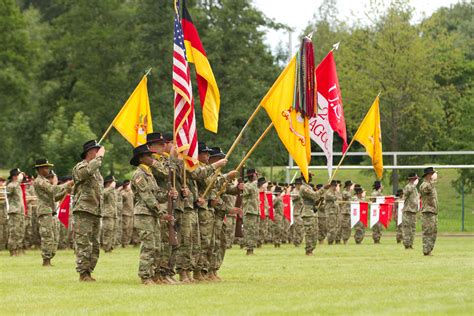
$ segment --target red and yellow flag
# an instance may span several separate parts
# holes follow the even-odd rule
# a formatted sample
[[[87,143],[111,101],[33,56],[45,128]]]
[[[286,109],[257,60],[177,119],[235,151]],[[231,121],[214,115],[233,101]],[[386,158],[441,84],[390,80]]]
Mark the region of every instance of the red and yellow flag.
[[[218,127],[218,121],[220,106],[220,94],[213,72],[202,44],[197,30],[194,25],[190,15],[186,7],[185,1],[183,1],[183,8],[182,23],[187,61],[195,64],[196,75],[204,123],[204,127],[211,132],[217,133]]]

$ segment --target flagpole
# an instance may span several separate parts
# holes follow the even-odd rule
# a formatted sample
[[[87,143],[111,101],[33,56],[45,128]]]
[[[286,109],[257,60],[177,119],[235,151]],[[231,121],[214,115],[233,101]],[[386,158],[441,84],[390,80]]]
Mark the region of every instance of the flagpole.
[[[239,164],[235,170],[240,170],[245,163],[246,161],[256,148],[263,139],[266,136],[273,126],[273,122],[271,123],[270,123],[263,133],[255,143],[249,151],[244,157]]]
[[[349,149],[353,143],[355,139],[355,137],[359,131],[360,127],[360,124],[350,143],[346,149],[346,150],[340,160],[336,168],[329,181],[327,182],[329,183],[333,180],[336,174],[344,159]],[[381,92],[380,90],[379,92],[376,98],[377,98],[380,96]],[[365,120],[365,117],[364,118]]]

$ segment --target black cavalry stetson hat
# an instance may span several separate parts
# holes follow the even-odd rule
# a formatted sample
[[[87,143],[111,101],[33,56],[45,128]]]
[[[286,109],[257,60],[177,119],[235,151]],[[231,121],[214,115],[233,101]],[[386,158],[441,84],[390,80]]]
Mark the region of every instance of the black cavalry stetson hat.
[[[379,189],[381,186],[381,181],[377,181],[379,180],[375,181],[374,180],[373,188],[375,189]]]
[[[250,169],[247,169],[246,174],[248,176],[255,174],[257,174],[256,169],[252,168],[248,168]]]
[[[104,180],[104,184],[115,181],[116,183],[116,180],[114,176],[113,175],[109,175],[105,177]]]
[[[174,134],[170,133],[166,132],[168,133],[163,133],[163,139],[164,139],[166,143],[172,142],[173,140],[173,135]]]
[[[438,172],[432,167],[429,167],[424,169],[424,174],[421,176],[424,177],[430,174]]]
[[[47,167],[54,167],[54,164],[49,163],[47,159],[37,159],[35,162],[34,168]]]
[[[11,170],[10,169],[10,174],[8,178],[9,180],[13,177],[18,175],[22,172],[21,171],[19,168],[15,168]]]
[[[274,188],[274,193],[281,193],[283,191],[282,188],[283,187],[277,186]]]
[[[407,177],[409,179],[417,179],[419,178],[417,174],[415,173],[409,173]]]
[[[206,152],[210,152],[212,150],[203,142],[198,142],[198,153]]]
[[[337,180],[331,180],[330,185],[331,186],[337,186],[338,184]]]
[[[147,140],[147,144],[158,143],[164,143],[165,141],[161,133],[157,132],[154,132],[147,134],[146,139]]]
[[[91,140],[84,143],[83,147],[83,151],[80,156],[83,160],[85,157],[87,152],[92,149],[95,148],[99,148],[102,146],[95,140]]]
[[[360,194],[364,192],[363,188],[361,187],[356,187],[354,190],[356,194]]]
[[[211,147],[210,150],[210,157],[220,157],[225,158],[226,155],[223,152],[220,147]]]
[[[267,182],[266,178],[264,177],[260,177],[259,179],[258,177],[257,184],[259,186],[260,186]]]
[[[131,160],[130,159],[130,164],[134,166],[138,166],[139,164],[139,158],[141,155],[148,154],[152,154],[157,152],[150,150],[151,149],[147,146],[149,145],[144,144],[144,145],[137,146],[137,147],[133,149],[133,156]]]
[[[354,183],[350,180],[346,180],[348,181],[345,181],[344,187],[348,187],[352,185]]]

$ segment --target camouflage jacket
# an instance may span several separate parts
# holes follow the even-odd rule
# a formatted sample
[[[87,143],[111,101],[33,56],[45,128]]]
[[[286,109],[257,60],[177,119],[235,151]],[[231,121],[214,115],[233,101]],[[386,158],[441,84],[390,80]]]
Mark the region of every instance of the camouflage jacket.
[[[8,208],[8,214],[23,214],[25,213],[24,206],[22,198],[22,192],[21,187],[19,182],[15,181],[16,182],[12,182],[8,183],[7,188],[9,210]]]
[[[244,214],[260,215],[258,214],[260,214],[259,203],[260,203],[259,198],[259,190],[257,185],[257,181],[252,181],[254,182],[249,182],[245,183],[244,188],[242,195],[243,199],[243,210]]]
[[[122,205],[123,203],[122,212],[122,216],[133,216],[134,200],[134,198],[132,190],[123,190],[121,191],[122,199]]]
[[[211,180],[213,175],[217,171],[212,165],[208,165],[201,163],[199,163],[198,167],[193,171],[189,173],[191,179],[196,181],[198,196],[208,200],[209,198],[209,193],[211,192],[212,188],[211,189],[206,197],[202,197],[207,187]],[[208,204],[206,203],[203,205],[198,205],[200,210],[208,210]]]
[[[419,210],[419,194],[417,189],[415,185],[411,183],[409,183],[403,188],[404,206],[402,212],[406,212],[415,213]]]
[[[328,189],[325,194],[324,197],[325,201],[326,213],[329,215],[333,215],[338,213],[339,211],[339,205],[338,207],[337,202],[340,198],[340,194],[338,192],[331,189]]]
[[[349,190],[345,190],[345,188],[342,192],[342,201],[346,202],[340,206],[341,212],[341,214],[350,214],[350,203],[348,203],[352,198],[353,192]]]
[[[99,169],[102,163],[103,157],[97,157],[88,162],[84,160],[78,163],[72,170],[72,174],[75,186],[74,187],[73,213],[79,211],[87,212],[97,216],[101,216],[103,204],[103,179]]]
[[[102,213],[102,217],[115,218],[117,215],[117,200],[115,192],[115,189],[109,186],[110,187],[108,187],[104,189],[103,198],[104,203]]]
[[[294,217],[298,217],[302,215],[301,214],[303,206],[303,201],[299,193],[299,189],[295,188],[291,193],[291,197],[293,205],[293,215]]]
[[[235,207],[236,199],[237,197],[234,195],[224,193],[222,196],[222,198],[226,212],[227,216],[233,217],[237,216],[235,214],[229,215],[230,210]]]
[[[167,191],[159,187],[158,186],[150,168],[144,165],[140,165],[136,170],[132,176],[131,185],[134,196],[134,215],[144,215],[161,216],[164,214],[164,210],[159,207],[159,203],[164,203],[167,199]]]
[[[314,191],[308,184],[304,183],[303,183],[300,188],[299,190],[299,194],[303,202],[303,206],[301,214],[302,217],[313,217],[314,215],[314,211],[313,209],[315,205],[316,207],[316,203],[320,198],[322,193],[320,189],[320,191]]]
[[[420,189],[422,203],[422,207],[421,212],[424,213],[431,213],[438,214],[438,200],[437,193],[434,182],[429,182],[425,181],[421,184]]]
[[[34,188],[37,198],[37,204],[38,206],[36,212],[37,216],[56,213],[56,207],[55,202],[60,200],[65,194],[67,190],[67,184],[59,185],[55,185],[51,184],[49,180],[39,174],[34,181]]]
[[[279,222],[283,221],[283,215],[284,207],[283,203],[282,198],[281,196],[275,196],[275,197],[273,201],[274,212],[275,222]]]
[[[117,214],[116,218],[120,218],[122,217],[123,207],[123,200],[122,196],[121,191],[117,190],[115,190],[116,202],[116,207],[117,211],[116,214]]]

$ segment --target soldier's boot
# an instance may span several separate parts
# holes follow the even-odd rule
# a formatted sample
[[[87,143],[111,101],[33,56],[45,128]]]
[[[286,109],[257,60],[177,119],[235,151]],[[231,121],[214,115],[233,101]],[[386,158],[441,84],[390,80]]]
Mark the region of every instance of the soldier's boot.
[[[306,253],[307,256],[313,256],[313,251],[309,250],[307,250]]]
[[[204,274],[205,276],[205,280],[208,281],[215,281],[214,275],[212,271],[209,271]]]
[[[186,274],[189,280],[193,283],[195,282],[195,281],[191,272],[192,271],[188,271],[187,269]]]
[[[374,240],[374,244],[380,244],[380,240]]]
[[[244,249],[244,245],[242,244],[240,244],[240,249]]]
[[[219,277],[216,269],[214,272],[213,270],[214,277],[216,281],[222,281],[222,278]]]
[[[349,240],[345,240],[343,241],[344,245],[347,245],[348,241]]]
[[[193,277],[196,282],[200,282],[205,281],[205,279],[200,270],[195,270],[197,271],[193,271]]]
[[[81,273],[79,279],[80,282],[91,282],[95,281],[91,278],[89,273],[85,272],[86,273]]]
[[[90,272],[89,271],[88,275],[91,281],[94,282],[96,281],[96,279],[92,277]]]
[[[319,244],[321,245],[324,244],[324,240],[319,240]]]
[[[340,244],[340,240],[336,240],[335,243],[336,244]]]
[[[153,276],[152,281],[156,284],[166,284],[166,281],[165,283],[162,277],[159,273],[157,273]]]
[[[142,278],[141,281],[143,285],[155,285],[155,284],[152,279],[148,278],[144,279],[146,278]]]
[[[14,250],[10,250],[10,256],[16,256],[16,251]]]
[[[191,282],[188,277],[186,273],[186,271],[182,270],[180,271],[179,272],[179,281],[183,284],[187,284],[191,283]]]
[[[179,281],[175,280],[174,278],[168,275],[166,275],[164,276],[164,280],[167,284],[174,285],[179,284]]]
[[[246,255],[254,255],[253,249],[248,249],[246,253]]]
[[[50,267],[54,265],[51,264],[51,259],[43,259],[43,261],[42,266],[46,267]]]
[[[424,256],[432,256],[431,251],[429,252],[424,252]]]

